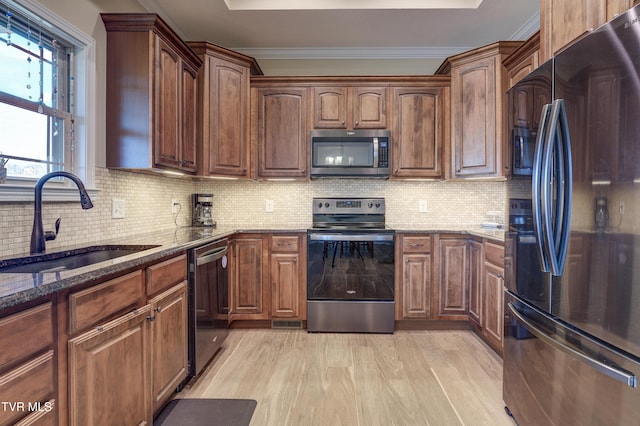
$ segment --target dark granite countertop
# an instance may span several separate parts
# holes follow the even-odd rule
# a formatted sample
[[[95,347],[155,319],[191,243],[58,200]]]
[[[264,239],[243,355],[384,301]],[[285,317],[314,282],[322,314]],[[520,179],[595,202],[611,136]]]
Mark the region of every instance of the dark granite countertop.
[[[504,243],[506,230],[502,229],[484,228],[479,226],[475,226],[456,228],[427,229],[402,226],[398,226],[400,227],[394,228],[397,233],[420,233],[443,234],[451,234],[472,235],[477,237],[489,239],[499,243]]]
[[[76,285],[95,280],[144,265],[172,255],[176,255],[189,249],[231,235],[236,229],[206,228],[174,228],[156,232],[113,239],[82,245],[85,246],[110,244],[115,245],[157,245],[157,247],[86,266],[74,269],[42,273],[0,273],[0,309],[6,308],[72,287]],[[81,246],[71,246],[52,250],[54,252],[72,250]]]
[[[238,229],[232,228],[196,228],[188,227],[167,229],[151,233],[129,236],[75,246],[70,246],[56,249],[51,252],[64,251],[91,245],[158,245],[153,248],[75,269],[41,273],[0,273],[0,310],[88,282],[115,275],[185,251],[192,248],[238,233],[283,232],[306,232],[306,228],[299,227],[291,228],[285,226],[267,229],[259,228]],[[401,226],[393,229],[397,232],[446,233],[457,233],[477,236],[503,242],[505,231],[500,229],[489,229],[478,227],[469,227],[457,229],[430,229]],[[29,254],[26,254],[11,257],[21,257]]]

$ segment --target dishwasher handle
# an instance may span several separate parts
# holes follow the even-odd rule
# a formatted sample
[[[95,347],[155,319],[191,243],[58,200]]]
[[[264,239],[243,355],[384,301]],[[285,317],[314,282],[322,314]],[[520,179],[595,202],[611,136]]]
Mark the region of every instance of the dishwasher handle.
[[[228,250],[228,245],[223,247],[219,247],[210,251],[204,253],[196,258],[196,266],[200,266],[206,264],[216,261],[222,258],[226,254]]]
[[[513,303],[509,302],[507,305],[512,314],[531,333],[547,344],[571,356],[588,365],[598,371],[608,376],[633,388],[637,387],[637,378],[635,374],[610,364],[605,363],[591,357],[586,354],[563,343],[557,340],[552,336],[537,327],[521,313]]]

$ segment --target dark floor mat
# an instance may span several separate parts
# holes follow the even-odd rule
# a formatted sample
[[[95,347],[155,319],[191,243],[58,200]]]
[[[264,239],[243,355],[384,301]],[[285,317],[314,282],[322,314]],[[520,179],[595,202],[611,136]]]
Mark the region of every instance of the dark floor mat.
[[[170,402],[154,421],[154,426],[212,426],[216,425],[233,426],[248,426],[250,422],[257,403],[255,400],[239,399],[175,399]]]

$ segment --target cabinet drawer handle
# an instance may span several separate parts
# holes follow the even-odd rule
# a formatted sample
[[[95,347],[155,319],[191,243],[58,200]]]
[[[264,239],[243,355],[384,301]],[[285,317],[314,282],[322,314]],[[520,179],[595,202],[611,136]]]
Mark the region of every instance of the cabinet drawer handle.
[[[424,245],[425,244],[417,243],[411,243],[410,242],[409,247],[423,247]]]
[[[148,321],[152,322],[157,318],[153,315],[148,315],[147,318]]]

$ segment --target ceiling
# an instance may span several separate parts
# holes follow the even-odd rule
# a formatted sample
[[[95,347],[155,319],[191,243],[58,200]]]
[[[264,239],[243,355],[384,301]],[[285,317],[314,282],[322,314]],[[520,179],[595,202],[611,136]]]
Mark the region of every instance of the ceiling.
[[[95,0],[90,0],[107,9],[113,9],[116,4],[121,10],[128,1],[132,7],[159,14],[186,40],[207,41],[250,55],[258,59],[308,59],[373,58],[378,59],[401,58],[407,59],[442,58],[500,40],[524,40],[539,29],[539,0],[483,0],[476,9],[390,9],[368,10],[341,9],[337,10],[228,10],[225,0]],[[338,4],[360,4],[365,0],[342,0],[333,2]],[[429,0],[417,0],[412,3],[429,3]],[[460,3],[452,0],[448,4]],[[306,3],[310,0],[297,0]]]

